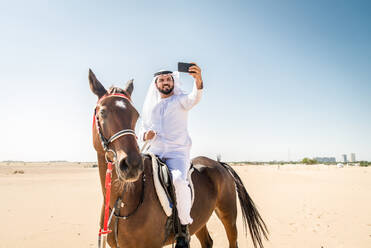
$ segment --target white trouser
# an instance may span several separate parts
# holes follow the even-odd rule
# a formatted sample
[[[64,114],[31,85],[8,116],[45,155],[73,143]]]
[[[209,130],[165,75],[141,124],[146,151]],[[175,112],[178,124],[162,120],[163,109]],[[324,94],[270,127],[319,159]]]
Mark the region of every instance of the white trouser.
[[[190,215],[192,202],[191,196],[191,192],[187,178],[188,171],[190,166],[190,158],[162,158],[167,165],[172,175],[173,183],[175,188],[175,192],[177,201],[177,206],[178,214],[181,224],[183,225],[192,224],[193,220]]]

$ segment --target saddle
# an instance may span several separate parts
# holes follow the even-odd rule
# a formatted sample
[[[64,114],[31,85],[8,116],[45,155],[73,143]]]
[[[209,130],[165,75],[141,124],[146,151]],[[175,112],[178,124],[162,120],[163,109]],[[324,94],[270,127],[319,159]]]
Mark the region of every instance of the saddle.
[[[179,220],[176,206],[176,202],[175,189],[172,183],[172,177],[170,172],[166,164],[157,156],[151,153],[148,154],[150,156],[152,161],[153,177],[154,184],[157,195],[161,205],[164,211],[168,218],[166,222],[165,231],[164,244],[172,231],[176,237],[180,235],[184,234],[181,228],[180,220]],[[191,175],[192,175],[194,169],[192,163],[187,175],[191,191],[192,207],[194,200],[194,189]]]
[[[167,166],[159,157],[151,153],[147,153],[151,157],[152,163],[153,175],[153,179],[156,192],[161,205],[166,215],[169,217],[172,215],[174,207],[176,204],[175,191],[172,184],[172,177],[170,172]],[[190,186],[192,199],[192,206],[194,201],[194,189],[192,179],[192,174],[194,170],[192,163],[187,175]]]

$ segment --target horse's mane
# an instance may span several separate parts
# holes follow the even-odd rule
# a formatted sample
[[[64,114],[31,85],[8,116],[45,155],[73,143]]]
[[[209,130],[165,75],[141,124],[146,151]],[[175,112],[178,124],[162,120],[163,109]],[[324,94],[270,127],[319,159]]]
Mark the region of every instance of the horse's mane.
[[[123,94],[129,97],[128,93],[124,90],[120,88],[115,86],[112,86],[108,89],[107,93],[110,94]]]

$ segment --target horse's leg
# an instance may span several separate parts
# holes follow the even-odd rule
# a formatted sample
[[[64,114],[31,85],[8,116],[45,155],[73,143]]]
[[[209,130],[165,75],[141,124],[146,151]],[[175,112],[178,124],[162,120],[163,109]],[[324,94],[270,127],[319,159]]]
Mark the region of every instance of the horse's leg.
[[[202,247],[203,248],[211,248],[213,245],[213,241],[209,234],[206,224],[197,232],[196,231],[196,235],[199,240]]]
[[[223,224],[229,241],[229,247],[232,248],[236,248],[238,247],[237,242],[237,235],[236,216],[238,216],[234,213],[226,213],[216,210],[217,215]]]
[[[229,248],[237,248],[237,230],[236,221],[237,215],[236,194],[235,187],[234,183],[225,181],[223,189],[218,197],[217,203],[215,211],[218,217],[223,224],[229,241]]]

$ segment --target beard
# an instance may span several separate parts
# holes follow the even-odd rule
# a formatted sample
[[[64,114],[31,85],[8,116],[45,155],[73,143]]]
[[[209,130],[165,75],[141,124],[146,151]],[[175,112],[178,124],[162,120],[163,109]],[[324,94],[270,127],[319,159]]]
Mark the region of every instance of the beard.
[[[174,90],[174,86],[172,87],[168,86],[170,87],[164,87],[166,86],[162,87],[162,89],[158,88],[159,91],[163,94],[167,95],[172,94],[170,93]]]

